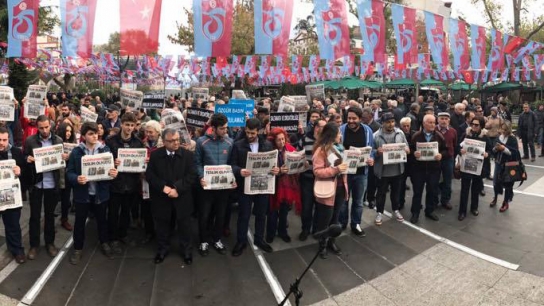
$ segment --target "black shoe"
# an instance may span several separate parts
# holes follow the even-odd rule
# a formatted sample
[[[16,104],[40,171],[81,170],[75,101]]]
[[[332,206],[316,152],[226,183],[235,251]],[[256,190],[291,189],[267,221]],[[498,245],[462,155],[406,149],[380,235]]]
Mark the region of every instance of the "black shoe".
[[[529,159],[529,157],[527,156],[523,156],[522,159]]]
[[[299,235],[299,240],[302,241],[308,240],[307,239],[309,235],[310,234],[306,231],[304,229]]]
[[[225,245],[224,245],[220,239],[213,244],[214,249],[219,253],[219,254],[224,255],[227,253],[227,249]]]
[[[480,191],[480,196],[485,196],[486,194],[485,190],[483,188],[481,192]]]
[[[448,203],[444,203],[441,205],[444,209],[448,210],[452,210],[453,207],[452,206],[450,202],[446,202]]]
[[[372,201],[369,201],[369,203],[368,207],[371,209],[373,209],[376,205],[375,201],[374,200],[370,200]]]
[[[149,235],[147,235],[141,240],[140,240],[139,244],[144,245],[145,245],[151,242],[154,238],[154,237],[155,236],[147,234]]]
[[[198,251],[201,256],[205,257],[209,255],[209,244],[206,242],[200,243]]]
[[[163,262],[166,256],[166,254],[158,253],[157,253],[154,259],[154,263],[157,264],[159,264]]]
[[[266,236],[265,241],[270,244],[273,243],[274,239],[274,237],[267,237]]]
[[[459,221],[463,221],[466,217],[466,214],[462,213],[458,215],[458,219]]]
[[[477,210],[471,210],[472,215],[477,216],[479,215],[479,211]]]
[[[410,222],[413,224],[417,224],[419,220],[419,215],[417,214],[412,214],[411,219],[410,217]]]
[[[399,210],[403,210],[405,206],[404,202],[403,204],[399,204]]]
[[[255,242],[255,246],[259,247],[262,250],[268,253],[271,253],[273,250],[271,246],[267,243],[266,242],[261,240],[262,241],[257,241]]]
[[[357,226],[352,226],[351,229],[352,233],[359,237],[365,237],[366,235],[366,234],[362,228],[361,228],[359,224],[355,225]]]
[[[288,235],[281,235],[280,237],[284,242],[289,243],[291,242],[291,237]]]
[[[347,228],[347,224],[342,224],[341,226],[343,231],[344,230]]]
[[[341,250],[334,242],[329,241],[327,245],[327,248],[333,252],[334,254],[338,255],[342,255],[342,251]]]
[[[425,213],[425,217],[426,217],[434,221],[439,221],[439,217],[434,213]]]
[[[323,259],[327,259],[328,257],[328,255],[327,248],[323,248],[320,252],[319,256]]]
[[[190,254],[185,254],[183,260],[186,265],[192,265],[193,261],[193,259],[192,254],[188,253]]]
[[[247,247],[247,244],[245,243],[241,243],[237,242],[232,251],[232,256],[236,257],[241,255],[246,247]]]

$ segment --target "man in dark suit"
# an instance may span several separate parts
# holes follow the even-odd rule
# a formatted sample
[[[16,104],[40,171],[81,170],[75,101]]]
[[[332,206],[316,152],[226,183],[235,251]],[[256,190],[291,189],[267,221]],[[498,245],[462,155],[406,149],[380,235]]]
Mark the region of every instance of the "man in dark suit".
[[[193,211],[193,202],[191,190],[196,179],[196,171],[193,153],[180,147],[180,136],[177,130],[171,129],[165,129],[162,134],[164,147],[157,149],[151,154],[145,177],[150,186],[150,196],[152,203],[152,213],[154,221],[158,248],[154,263],[161,263],[168,253],[170,245],[170,221],[173,213],[176,217],[178,233],[183,259],[187,265],[192,264],[191,221],[191,215]]]
[[[251,171],[246,169],[247,156],[249,152],[266,152],[274,150],[272,144],[265,139],[258,136],[258,132],[261,127],[260,121],[254,117],[246,121],[245,133],[245,137],[235,142],[232,151],[230,164],[237,181],[238,191],[239,196],[238,203],[237,242],[232,252],[232,256],[240,256],[247,246],[247,234],[249,226],[249,221],[253,206],[253,213],[255,216],[255,225],[254,244],[265,252],[272,252],[273,250],[271,246],[265,242],[264,237],[266,215],[269,205],[269,194],[248,195],[244,193],[244,183],[245,177],[251,176]],[[274,167],[271,173],[275,175],[279,174],[279,167]]]

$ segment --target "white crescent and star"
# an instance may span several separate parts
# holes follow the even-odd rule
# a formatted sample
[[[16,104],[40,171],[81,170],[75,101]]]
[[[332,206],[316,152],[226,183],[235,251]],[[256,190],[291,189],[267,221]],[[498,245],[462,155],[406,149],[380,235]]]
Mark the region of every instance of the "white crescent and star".
[[[140,11],[140,14],[142,14],[142,19],[149,19],[150,10],[146,5],[142,11]]]

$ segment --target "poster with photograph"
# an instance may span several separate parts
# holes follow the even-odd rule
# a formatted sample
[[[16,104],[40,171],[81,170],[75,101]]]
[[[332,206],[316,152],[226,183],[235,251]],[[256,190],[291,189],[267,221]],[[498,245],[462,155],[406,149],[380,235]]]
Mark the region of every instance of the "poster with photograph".
[[[363,148],[353,147],[354,146],[350,147],[350,150],[358,149],[361,153],[359,160],[358,167],[368,166],[367,162],[368,160],[371,156],[372,151],[372,147],[361,147]]]
[[[204,125],[208,122],[210,118],[214,113],[214,112],[209,110],[198,108],[187,108],[187,117],[186,124],[193,127],[200,128],[204,127]]]
[[[95,181],[110,180],[114,179],[109,175],[109,170],[115,168],[113,159],[113,155],[110,153],[99,153],[101,154],[90,155],[86,155],[82,157],[81,162],[82,175],[86,176],[88,181]]]
[[[34,162],[37,173],[47,172],[63,168],[65,168],[65,162],[62,157],[63,152],[64,154],[63,144],[55,145],[33,149]]]
[[[323,84],[320,84],[316,85],[306,85],[305,87],[307,96],[307,104],[312,105],[314,97],[315,98],[324,101],[325,99],[325,93],[324,86]]]
[[[207,186],[202,189],[209,190],[214,190],[233,189],[235,185],[235,178],[233,174],[232,169],[230,165],[217,165],[215,166],[204,166],[204,179]]]
[[[173,109],[165,109],[162,113],[161,120],[164,124],[166,129],[167,128],[176,129],[176,130],[181,129],[181,127],[185,125],[184,122],[183,116],[180,112]]]
[[[26,104],[39,104],[43,105],[45,101],[42,101],[46,98],[47,90],[47,86],[43,85],[30,85],[28,88],[26,97],[27,99]]]
[[[70,154],[74,148],[78,146],[78,144],[74,143],[63,143],[63,152],[66,154]]]
[[[287,167],[289,175],[294,174],[301,173],[305,171],[306,169],[306,161],[305,152],[306,151],[303,150],[296,152],[286,152],[285,155],[285,166]]]
[[[244,91],[242,90],[233,90],[232,93],[232,99],[247,99],[247,97]]]
[[[13,100],[14,95],[13,94],[13,88],[6,86],[0,86],[0,121],[14,121],[15,115],[15,106]]]
[[[4,160],[0,161],[0,182],[8,180],[10,181],[16,179],[13,169],[16,165],[16,164],[15,160],[11,159],[7,159],[9,160]]]
[[[288,96],[282,96],[278,107],[278,112],[282,113],[285,112],[294,112],[295,110],[295,100]]]
[[[118,172],[136,173],[140,173],[145,172],[146,168],[146,162],[145,162],[147,155],[147,149],[123,149],[119,148],[118,151],[118,159],[120,160],[120,164],[117,168]]]
[[[144,97],[143,92],[126,89],[121,89],[120,92],[121,102],[125,107],[129,107],[132,109],[140,108],[142,104],[143,98]]]
[[[382,146],[383,150],[383,164],[385,165],[392,164],[405,163],[407,160],[407,155],[405,150],[406,148],[406,144],[404,143],[395,143],[391,144],[385,144]]]
[[[461,143],[462,148],[466,150],[466,153],[461,155],[460,162],[460,171],[466,173],[476,175],[481,175],[482,170],[484,161],[484,155],[486,146],[486,142],[472,139],[466,139]]]
[[[80,114],[82,122],[82,123],[87,122],[96,122],[98,118],[98,114],[90,110],[86,107],[85,106],[81,106],[80,109]]]
[[[345,150],[344,153],[343,160],[348,166],[347,172],[343,173],[346,174],[356,174],[358,168],[362,153],[360,149],[354,148],[350,148],[349,150]]]
[[[420,158],[417,160],[422,161],[433,161],[435,160],[435,156],[439,153],[438,148],[438,142],[417,142],[416,145],[416,151],[419,151],[421,154]]]
[[[23,202],[22,199],[21,184],[19,179],[12,180],[0,180],[0,212],[9,209],[17,208],[22,207]]]
[[[209,96],[209,88],[192,88],[192,96],[194,100],[201,99],[205,101],[207,101]]]
[[[248,153],[246,163],[246,169],[251,171],[251,175],[245,178],[244,187],[244,193],[249,195],[260,194],[275,194],[275,176],[270,174],[270,170],[277,165],[278,150],[274,150],[268,152]]]

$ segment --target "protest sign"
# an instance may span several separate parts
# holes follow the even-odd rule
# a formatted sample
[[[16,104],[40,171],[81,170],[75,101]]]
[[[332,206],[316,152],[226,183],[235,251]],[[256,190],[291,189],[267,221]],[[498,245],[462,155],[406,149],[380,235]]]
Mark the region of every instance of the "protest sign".
[[[21,185],[19,179],[14,179],[10,180],[0,180],[0,212],[9,209],[17,208],[22,207],[23,202],[22,200]]]
[[[208,190],[212,190],[233,189],[235,185],[235,179],[230,165],[217,165],[215,166],[204,166],[204,179],[207,185],[202,189]]]
[[[120,92],[121,99],[121,103],[126,107],[129,107],[133,109],[138,108],[142,105],[142,103],[144,96],[142,92],[141,91],[137,91],[125,89],[121,89]]]
[[[406,143],[393,143],[391,144],[386,144],[382,145],[383,151],[383,165],[403,163],[407,162],[407,155],[405,149],[406,147]]]
[[[245,105],[239,104],[233,104],[235,105],[227,104],[221,105],[215,105],[215,112],[225,114],[228,120],[228,127],[241,127],[245,126],[246,118],[245,120],[246,114],[246,109]]]
[[[285,166],[287,167],[289,175],[294,174],[301,173],[305,171],[306,169],[306,163],[305,152],[303,149],[302,151],[294,152],[286,152],[285,155]]]
[[[481,175],[484,159],[484,155],[486,147],[486,142],[472,139],[465,138],[461,145],[466,152],[466,153],[461,155],[460,164],[461,168],[460,169],[461,172],[467,173],[475,175]]]
[[[438,153],[438,142],[417,142],[416,145],[416,151],[419,151],[421,154],[419,159],[417,160],[422,161],[434,161],[435,157]]]
[[[141,105],[142,108],[151,109],[163,109],[165,104],[164,98],[165,100],[165,98],[164,94],[160,93],[162,94],[145,94],[143,95],[143,99]]]
[[[119,172],[136,173],[140,173],[145,172],[146,168],[146,162],[145,162],[147,155],[147,149],[118,149],[118,159],[120,160],[120,164],[117,168]]]
[[[198,128],[202,128],[207,123],[209,119],[213,114],[214,112],[212,111],[199,108],[187,108],[187,118],[186,123],[188,126],[192,126]]]
[[[325,93],[324,86],[323,84],[319,84],[317,85],[306,85],[305,87],[307,96],[306,94],[308,104],[312,104],[314,98],[323,101],[325,100]]]
[[[84,155],[81,160],[81,164],[82,174],[86,177],[87,181],[93,181],[112,180],[113,178],[109,175],[109,171],[115,168],[114,166],[113,155],[110,153],[100,153],[102,154],[88,155]]]
[[[286,112],[282,113],[270,113],[270,124],[271,128],[275,127],[279,127],[283,129],[288,133],[297,133],[299,124],[302,125],[301,121],[305,121],[305,119],[301,119],[301,115],[306,118],[306,114],[293,112]]]
[[[63,144],[59,144],[50,146],[37,148],[33,149],[34,162],[37,173],[47,172],[63,168],[65,167],[65,162],[62,157],[63,152],[64,154]]]
[[[255,101],[251,99],[231,99],[228,104],[231,105],[236,105],[241,104],[245,105],[246,109],[246,114],[249,118],[253,118],[253,111],[255,107]]]
[[[250,152],[248,153],[246,163],[246,169],[251,171],[251,176],[245,177],[244,186],[244,193],[249,195],[260,194],[275,194],[275,176],[270,174],[270,172],[277,164],[278,149],[273,151],[254,153]]]
[[[5,86],[0,86],[0,121],[14,121],[15,115],[15,106],[13,100],[13,88]]]
[[[96,122],[98,118],[98,114],[95,113],[90,110],[86,107],[85,106],[81,106],[80,109],[80,114],[82,122]]]
[[[192,88],[191,90],[193,99],[198,100],[196,99],[201,99],[207,101],[209,97],[209,88]]]

